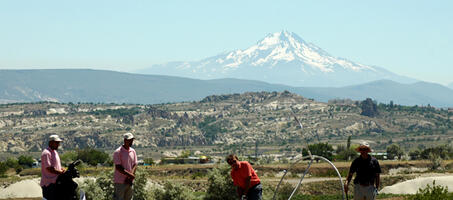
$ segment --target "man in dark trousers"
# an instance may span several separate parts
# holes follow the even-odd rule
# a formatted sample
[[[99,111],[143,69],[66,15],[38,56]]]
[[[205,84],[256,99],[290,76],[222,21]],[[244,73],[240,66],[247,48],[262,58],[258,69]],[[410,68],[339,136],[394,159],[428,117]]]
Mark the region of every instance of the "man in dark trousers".
[[[42,187],[42,191],[44,199],[51,200],[56,199],[55,194],[56,181],[59,175],[64,173],[65,171],[61,166],[59,155],[57,151],[60,144],[61,140],[58,135],[50,135],[49,140],[48,147],[43,150],[41,157],[41,177],[40,186]]]
[[[227,163],[232,167],[230,174],[233,180],[234,185],[237,186],[237,192],[239,199],[256,200],[262,200],[262,187],[260,183],[260,179],[259,178],[252,167],[249,162],[245,161],[239,161],[237,156],[231,153],[226,159]]]
[[[359,147],[356,148],[356,151],[360,152],[360,157],[357,158],[352,162],[347,179],[347,183],[345,183],[344,187],[346,194],[348,191],[350,182],[354,173],[357,173],[354,182],[354,200],[375,200],[380,183],[380,177],[381,169],[379,163],[377,159],[369,155],[372,150],[367,142],[362,142]]]

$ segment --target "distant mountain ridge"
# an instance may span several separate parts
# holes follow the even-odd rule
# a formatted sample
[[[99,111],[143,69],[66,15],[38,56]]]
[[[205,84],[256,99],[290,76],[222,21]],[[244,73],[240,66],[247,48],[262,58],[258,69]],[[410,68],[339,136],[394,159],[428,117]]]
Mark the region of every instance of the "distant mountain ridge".
[[[453,107],[453,90],[438,84],[422,82],[411,84],[403,84],[388,80],[381,80],[359,85],[333,88],[321,87],[294,87],[257,81],[234,79],[225,79],[203,80],[167,76],[135,74],[110,71],[79,69],[62,69],[60,70],[0,70],[0,103],[51,101],[62,102],[127,103],[150,104],[189,101],[198,101],[209,95],[214,95],[264,91],[270,92],[275,91],[280,92],[286,90],[313,99],[326,102],[330,99],[341,98],[349,98],[355,100],[361,100],[370,97],[380,102],[388,103],[392,100],[395,104],[408,105],[430,105],[440,107]]]
[[[452,89],[453,89],[453,82],[449,84],[448,87]]]
[[[392,101],[397,104],[408,105],[428,105],[440,107],[449,107],[453,106],[453,90],[439,84],[424,82],[420,82],[409,84],[403,84],[388,80],[379,80],[363,84],[338,88],[321,88],[321,87],[305,88],[301,89],[305,92],[306,96],[315,96],[318,101],[326,101],[337,98],[348,98],[356,100],[364,99],[368,97],[371,97],[379,102],[388,103]]]
[[[300,37],[294,33],[283,31],[268,35],[254,45],[244,50],[237,50],[224,53],[198,61],[190,62],[171,62],[159,65],[154,65],[149,68],[139,71],[139,73],[168,75],[204,79],[235,78],[251,80],[256,80],[293,86],[339,87],[343,86],[354,85],[381,79],[387,79],[403,83],[411,83],[416,82],[416,80],[398,75],[379,67],[360,64],[343,58],[337,58],[311,43],[306,42]]]

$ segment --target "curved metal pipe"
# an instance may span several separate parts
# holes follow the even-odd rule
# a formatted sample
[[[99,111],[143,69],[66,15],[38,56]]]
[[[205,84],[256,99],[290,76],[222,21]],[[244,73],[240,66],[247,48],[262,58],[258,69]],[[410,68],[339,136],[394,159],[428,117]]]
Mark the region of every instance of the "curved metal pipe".
[[[308,158],[311,158],[311,156],[305,156],[297,160],[293,163],[292,163],[288,169],[289,170],[285,169],[283,171],[284,173],[277,186],[272,199],[275,200],[276,196],[277,193],[282,182],[288,171],[294,167],[292,166],[294,166],[301,161]]]
[[[305,176],[308,172],[314,159],[313,158],[313,154],[310,160],[310,163],[309,164],[304,172],[304,173],[301,178],[298,184],[291,194],[289,198],[287,199],[290,200],[300,187],[301,184]]]
[[[310,158],[310,162],[296,187],[293,191],[288,199],[289,200],[291,199],[296,192],[300,187],[305,176],[308,172],[314,159],[317,158],[325,161],[331,165],[335,170],[339,178],[340,186],[342,193],[343,200],[347,198],[346,194],[344,190],[343,183],[341,175],[335,165],[330,161],[328,159],[321,156],[316,155],[312,155],[308,144],[307,138],[305,138],[305,142],[307,146],[308,156],[305,156],[297,160],[292,164],[290,165],[289,169],[292,169],[294,165],[303,160],[307,158]],[[282,177],[274,192],[273,198],[271,199],[275,200],[278,190],[284,178],[289,170],[285,169]],[[292,109],[291,108],[291,113],[298,124],[300,126],[301,130],[303,130],[303,126],[301,122],[298,119]],[[319,135],[317,135],[318,139],[319,142]]]
[[[305,159],[310,158],[310,162],[307,168],[304,172],[304,173],[295,189],[293,191],[288,199],[289,200],[292,198],[300,187],[305,176],[308,172],[310,168],[313,161],[314,160],[317,158],[321,160],[325,161],[331,165],[333,167],[337,174],[339,179],[340,187],[342,192],[342,196],[343,200],[347,199],[346,198],[346,194],[344,190],[342,177],[335,165],[330,161],[326,158],[325,158],[321,156],[314,155],[310,156],[305,156],[297,160],[297,161],[290,165],[290,167],[289,167],[287,171],[285,168],[284,173],[278,185],[277,186],[272,199],[275,200],[277,194],[280,186],[282,182],[288,171],[290,171],[289,169],[292,169],[294,165],[301,161]]]

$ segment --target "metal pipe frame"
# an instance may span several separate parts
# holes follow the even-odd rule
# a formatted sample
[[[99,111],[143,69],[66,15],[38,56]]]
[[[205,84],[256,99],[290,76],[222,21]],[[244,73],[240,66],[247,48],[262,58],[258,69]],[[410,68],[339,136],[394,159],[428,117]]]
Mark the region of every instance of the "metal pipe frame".
[[[347,199],[347,195],[345,192],[343,185],[343,181],[341,175],[335,165],[329,160],[328,159],[321,156],[316,155],[312,155],[310,150],[308,147],[308,143],[307,138],[305,138],[305,142],[307,146],[308,156],[305,156],[297,160],[292,164],[290,165],[289,170],[284,169],[286,170],[283,171],[284,173],[282,177],[277,186],[272,199],[275,200],[276,196],[276,195],[281,184],[288,171],[293,168],[296,164],[305,159],[309,158],[311,160],[310,161],[299,182],[296,187],[293,191],[288,199],[289,200],[292,198],[300,187],[305,176],[309,171],[311,165],[315,159],[319,159],[324,161],[328,163],[333,167],[337,174],[339,179],[340,187],[342,192],[342,196],[343,200]],[[303,130],[303,126],[301,122],[298,119],[292,109],[291,108],[291,113],[301,129],[302,130]],[[318,139],[319,141],[319,137],[318,135]]]
[[[303,174],[298,184],[291,194],[288,200],[292,200],[291,199],[295,194],[300,187],[305,176],[308,172],[311,166],[311,165],[315,159],[319,159],[324,161],[328,163],[333,167],[337,174],[338,175],[340,187],[342,192],[342,196],[343,200],[347,199],[346,194],[343,185],[343,181],[341,175],[335,165],[330,161],[326,158],[321,156],[315,155],[311,155],[313,156],[305,156],[297,160],[286,170],[285,168],[284,173],[282,177],[277,186],[272,199],[274,200],[276,199],[276,195],[281,184],[288,171],[293,168],[296,164],[305,159],[310,158],[310,160],[309,164]]]

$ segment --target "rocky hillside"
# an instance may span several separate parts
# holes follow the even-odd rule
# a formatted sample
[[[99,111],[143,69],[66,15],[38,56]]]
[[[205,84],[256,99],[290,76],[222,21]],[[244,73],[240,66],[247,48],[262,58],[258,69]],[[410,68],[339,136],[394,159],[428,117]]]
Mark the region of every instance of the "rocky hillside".
[[[383,138],[387,140],[393,136],[402,135],[426,136],[435,134],[452,135],[452,127],[453,113],[429,107],[412,107],[393,105],[377,105],[378,113],[374,118],[362,115],[361,102],[340,100],[322,103],[287,92],[258,92],[251,93],[209,96],[200,101],[169,104],[141,105],[115,104],[87,104],[33,103],[0,105],[0,152],[40,151],[46,144],[48,135],[57,133],[65,139],[62,148],[67,149],[91,147],[112,149],[122,142],[121,135],[128,130],[135,133],[137,139],[134,144],[139,147],[209,145],[214,144],[240,144],[246,142],[252,143],[257,140],[265,144],[299,143],[305,138],[315,139],[318,134],[321,140],[325,140],[347,136],[367,136]],[[297,115],[304,127],[302,131],[294,122],[291,110]]]

